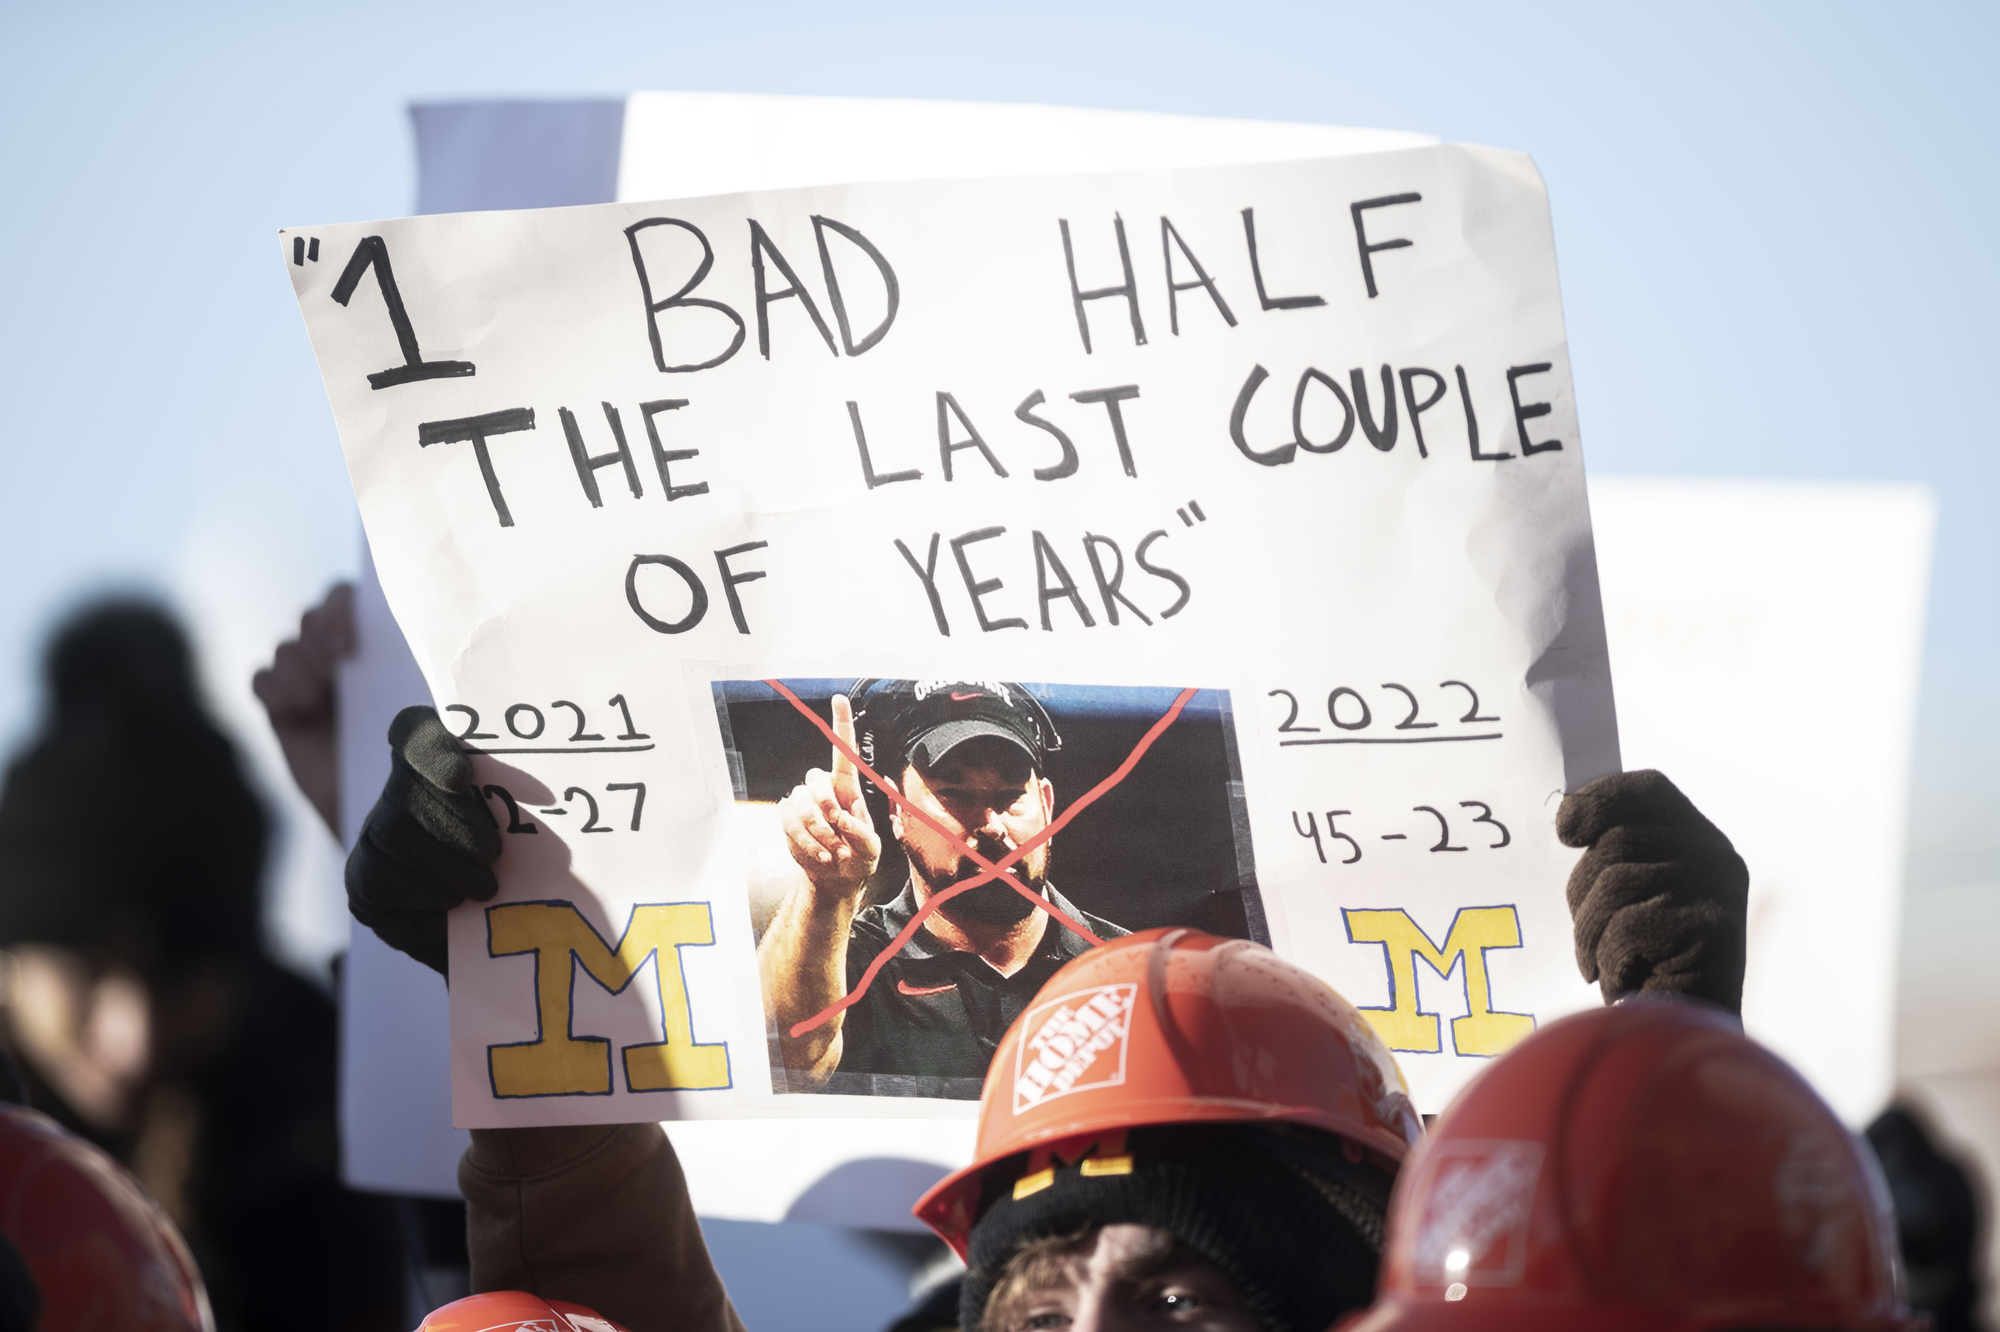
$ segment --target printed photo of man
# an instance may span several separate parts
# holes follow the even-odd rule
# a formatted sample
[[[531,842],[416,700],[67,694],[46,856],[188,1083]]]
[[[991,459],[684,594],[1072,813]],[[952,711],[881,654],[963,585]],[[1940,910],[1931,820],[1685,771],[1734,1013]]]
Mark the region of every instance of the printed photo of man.
[[[1054,971],[1090,944],[1003,878],[992,878],[943,902],[888,961],[857,1002],[796,1037],[791,1028],[820,1014],[860,986],[867,968],[931,898],[983,872],[959,841],[996,863],[1049,826],[1057,807],[1047,759],[1062,743],[1045,708],[1020,684],[987,680],[864,680],[831,700],[834,733],[931,825],[891,801],[886,824],[910,868],[899,895],[870,907],[864,901],[885,849],[858,767],[835,745],[827,768],[814,768],[778,805],[789,854],[806,876],[775,911],[757,949],[762,986],[788,1090],[824,1088],[835,1073],[933,1079],[982,1079],[1000,1036]],[[1017,861],[1011,873],[1032,893],[1104,940],[1128,932],[1075,906],[1050,882],[1053,838]]]

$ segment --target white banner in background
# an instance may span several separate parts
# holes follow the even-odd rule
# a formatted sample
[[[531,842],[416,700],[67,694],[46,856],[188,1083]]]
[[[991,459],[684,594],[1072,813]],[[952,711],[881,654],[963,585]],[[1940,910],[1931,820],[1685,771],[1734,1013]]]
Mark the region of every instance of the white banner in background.
[[[680,202],[444,216],[283,232],[283,252],[320,359],[384,588],[432,689],[480,759],[480,780],[507,830],[500,897],[453,918],[454,1111],[464,1125],[754,1116],[969,1116],[990,1042],[1080,939],[1181,923],[1266,939],[1368,1010],[1428,1109],[1535,1024],[1595,999],[1575,974],[1552,813],[1560,789],[1617,767],[1616,738],[1545,195],[1525,157],[1454,145],[1319,162],[1137,174],[816,188]],[[865,886],[793,861],[777,801],[831,767],[840,697],[863,705],[855,739],[881,847]],[[1023,892],[986,882],[926,919],[926,902],[969,871],[1019,860]],[[962,787],[1021,789],[978,830]]]

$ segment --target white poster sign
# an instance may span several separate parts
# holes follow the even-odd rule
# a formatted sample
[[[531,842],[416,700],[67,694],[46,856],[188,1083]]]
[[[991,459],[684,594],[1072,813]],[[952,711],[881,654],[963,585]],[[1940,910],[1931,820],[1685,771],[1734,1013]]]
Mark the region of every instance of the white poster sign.
[[[1594,999],[1575,974],[1552,819],[1559,790],[1617,767],[1617,744],[1545,194],[1525,157],[1448,145],[1317,162],[1133,174],[811,188],[679,202],[444,216],[283,232],[282,247],[325,377],[384,589],[436,699],[479,759],[480,784],[505,829],[499,897],[453,917],[452,1051],[455,1116],[464,1125],[730,1116],[968,1117],[994,1041],[1064,958],[1119,931],[1185,925],[1262,939],[1327,978],[1384,1032],[1426,1110],[1536,1024]]]
[[[1908,485],[1598,476],[1591,487],[1605,588],[1609,640],[1618,676],[1622,750],[1630,764],[1665,771],[1731,839],[1751,870],[1743,1014],[1746,1030],[1792,1063],[1849,1123],[1859,1128],[1880,1112],[1894,1090],[1897,947],[1911,744],[1920,672],[1935,502],[1921,488]],[[1825,721],[1865,697],[1866,717],[1832,728]],[[1841,1003],[1830,1017],[1825,978],[1838,975]]]

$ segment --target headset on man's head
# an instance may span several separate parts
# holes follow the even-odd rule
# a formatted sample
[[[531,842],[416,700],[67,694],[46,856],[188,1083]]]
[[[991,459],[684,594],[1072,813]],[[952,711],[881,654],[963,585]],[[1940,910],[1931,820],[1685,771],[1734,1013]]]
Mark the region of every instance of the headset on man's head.
[[[877,727],[886,727],[893,717],[883,717],[878,723],[870,714],[892,704],[899,710],[910,707],[912,700],[899,696],[896,688],[913,684],[908,678],[866,677],[855,681],[847,694],[854,708],[857,746],[860,757],[885,778],[897,780],[905,760],[903,752],[882,755],[873,734]],[[1023,710],[1036,731],[1035,739],[1044,757],[1061,750],[1062,740],[1048,712],[1029,690],[1017,682],[1001,681],[1023,705]]]

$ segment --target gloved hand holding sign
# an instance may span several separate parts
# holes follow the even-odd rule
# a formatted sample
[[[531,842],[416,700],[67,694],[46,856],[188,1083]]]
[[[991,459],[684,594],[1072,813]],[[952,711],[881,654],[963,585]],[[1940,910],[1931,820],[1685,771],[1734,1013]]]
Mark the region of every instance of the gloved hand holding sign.
[[[1748,869],[1727,838],[1665,776],[1651,769],[1604,776],[1565,796],[1558,814],[1558,834],[1565,846],[1590,848],[1573,869],[1568,885],[1578,965],[1585,979],[1598,981],[1607,1003],[1638,991],[1693,995],[1740,1013],[1744,975]]]
[[[499,890],[492,866],[501,852],[499,825],[472,782],[471,760],[431,707],[414,705],[398,713],[388,731],[393,763],[382,794],[368,816],[346,867],[345,879],[351,913],[391,946],[448,977],[447,913],[466,900],[487,901]]]

